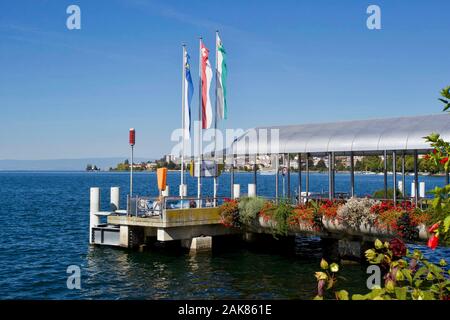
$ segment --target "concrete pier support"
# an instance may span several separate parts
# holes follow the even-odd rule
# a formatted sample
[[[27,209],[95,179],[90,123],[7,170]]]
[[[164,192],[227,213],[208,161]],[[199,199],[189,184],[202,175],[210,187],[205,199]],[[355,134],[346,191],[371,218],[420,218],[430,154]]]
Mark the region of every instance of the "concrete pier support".
[[[121,247],[128,248],[138,248],[145,243],[145,234],[146,236],[145,228],[141,227],[135,227],[131,226],[121,225],[120,228],[119,240],[119,244]]]
[[[128,248],[129,246],[129,226],[122,225],[121,224],[120,229],[119,243],[121,247]]]
[[[212,237],[210,236],[203,236],[201,237],[195,237],[191,239],[189,239],[181,240],[181,243],[182,247],[190,250],[190,253],[195,253],[200,252],[211,251],[212,247]]]
[[[240,185],[238,184],[234,184],[233,187],[233,199],[237,199],[240,198]]]
[[[93,245],[93,228],[97,226],[100,222],[100,218],[96,215],[100,210],[100,189],[97,187],[92,187],[94,188],[90,188],[90,208],[89,239],[89,243]]]
[[[115,211],[120,209],[120,188],[118,187],[111,187],[110,192],[110,210],[114,212]]]
[[[248,184],[248,197],[256,197],[256,184]]]

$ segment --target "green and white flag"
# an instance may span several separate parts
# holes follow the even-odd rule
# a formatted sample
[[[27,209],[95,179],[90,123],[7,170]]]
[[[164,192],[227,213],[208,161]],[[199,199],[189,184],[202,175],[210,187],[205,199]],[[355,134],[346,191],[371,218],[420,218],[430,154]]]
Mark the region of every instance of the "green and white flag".
[[[217,31],[216,36],[216,87],[216,109],[217,115],[219,119],[227,119],[227,93],[226,84],[227,74],[226,53],[221,40]]]

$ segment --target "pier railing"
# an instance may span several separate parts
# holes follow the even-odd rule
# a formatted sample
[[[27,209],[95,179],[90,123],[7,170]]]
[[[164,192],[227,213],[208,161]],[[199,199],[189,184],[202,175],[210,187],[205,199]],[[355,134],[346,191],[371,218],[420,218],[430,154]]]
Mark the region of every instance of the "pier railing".
[[[228,198],[224,197],[218,197],[214,198],[210,197],[199,198],[195,197],[164,197],[134,196],[128,198],[127,205],[127,216],[146,217],[158,217],[163,218],[164,213],[166,210],[170,210],[194,208],[210,208],[219,206]]]

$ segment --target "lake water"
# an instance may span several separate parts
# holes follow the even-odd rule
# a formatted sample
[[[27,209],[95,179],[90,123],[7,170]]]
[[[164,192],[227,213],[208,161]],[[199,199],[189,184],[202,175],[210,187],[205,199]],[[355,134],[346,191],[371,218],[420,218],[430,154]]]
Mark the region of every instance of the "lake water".
[[[245,299],[279,299],[283,298],[310,299],[314,296],[316,283],[313,273],[318,270],[321,253],[319,242],[317,238],[297,239],[297,254],[287,254],[271,249],[240,248],[235,246],[225,247],[210,253],[191,256],[185,252],[157,250],[143,253],[107,247],[89,247],[88,242],[89,204],[89,188],[94,186],[101,187],[102,209],[108,209],[110,186],[121,186],[121,203],[125,205],[125,199],[129,186],[129,177],[127,173],[48,172],[0,172],[0,299],[181,299],[185,298],[210,299],[229,298]],[[365,271],[358,265],[343,265],[341,285],[354,291],[365,291]],[[136,173],[134,179],[134,189],[136,194],[157,196],[156,177],[155,173]],[[360,195],[370,194],[383,187],[383,176],[373,175],[357,175],[356,180],[356,192]],[[66,285],[67,275],[66,270],[69,265],[78,265],[81,269],[81,290],[69,290]],[[258,193],[265,196],[274,196],[274,176],[258,176]],[[326,191],[328,185],[327,174],[312,173],[309,188],[314,192]],[[336,192],[347,192],[349,188],[349,174],[336,174]],[[224,173],[219,180],[219,196],[230,196],[230,176]],[[247,184],[252,182],[252,173],[238,173],[235,178],[236,183],[241,183],[241,193],[247,193]],[[444,183],[443,177],[420,177],[426,184],[427,190]],[[173,192],[178,191],[179,173],[168,173],[168,184]],[[188,176],[188,193],[193,197],[196,193],[196,180]],[[203,182],[204,193],[212,195],[212,181],[206,178]],[[438,249],[434,258],[450,257],[449,249]],[[298,175],[293,174],[291,179],[292,189],[296,188]],[[420,247],[427,255],[431,252],[425,248]],[[412,177],[407,177],[407,186],[412,181]],[[280,193],[282,188],[280,178]]]

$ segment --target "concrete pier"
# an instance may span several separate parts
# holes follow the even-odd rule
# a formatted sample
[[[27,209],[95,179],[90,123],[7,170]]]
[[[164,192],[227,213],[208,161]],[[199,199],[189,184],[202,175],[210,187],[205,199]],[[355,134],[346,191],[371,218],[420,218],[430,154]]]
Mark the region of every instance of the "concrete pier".
[[[135,212],[131,216],[127,210],[120,210],[120,187],[111,187],[110,211],[101,211],[100,204],[100,189],[94,186],[90,191],[89,244],[116,246],[127,248],[139,248],[143,249],[148,245],[180,245],[194,252],[211,250],[213,238],[220,239],[239,239],[244,243],[256,248],[261,247],[278,252],[289,252],[295,250],[297,235],[321,237],[323,255],[330,261],[349,260],[365,261],[364,254],[366,247],[371,246],[376,238],[383,240],[391,238],[392,234],[384,230],[380,230],[373,226],[362,224],[357,229],[349,229],[345,225],[323,218],[322,227],[319,231],[303,225],[290,226],[285,235],[274,238],[273,233],[274,221],[265,219],[261,216],[251,224],[238,228],[227,227],[222,224],[221,207],[215,207],[172,209],[165,207],[154,215],[149,202],[149,211],[144,214]],[[425,241],[429,237],[426,226],[419,226],[419,238]],[[235,198],[240,198],[240,184],[233,184],[233,193]],[[256,196],[256,185],[250,183],[248,196]],[[106,223],[99,223],[102,216],[106,218]],[[138,201],[147,201],[145,197]]]

